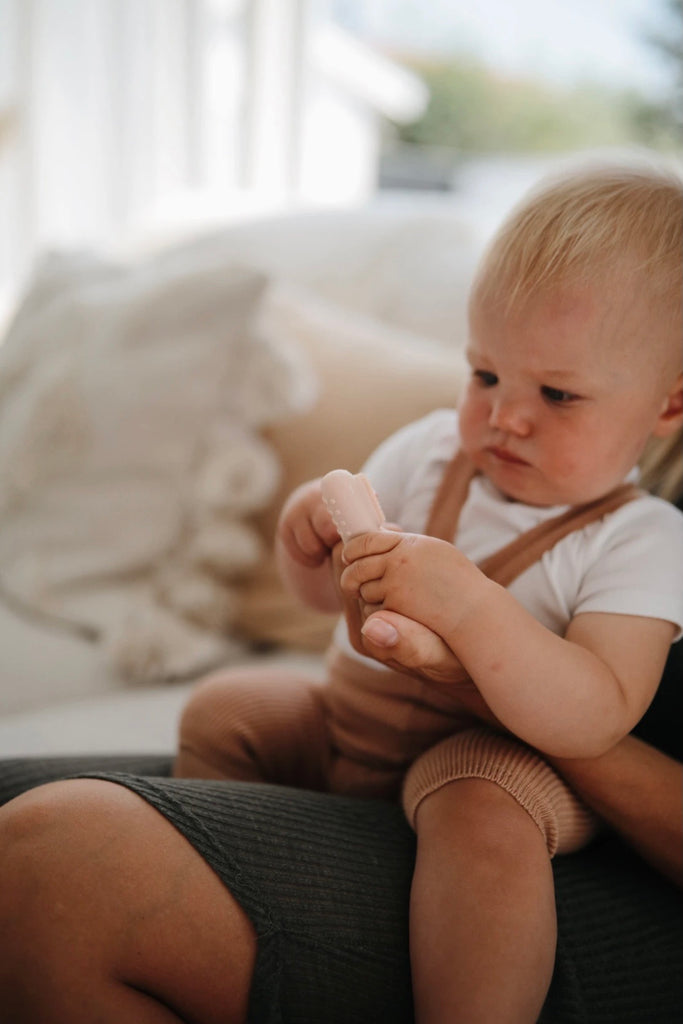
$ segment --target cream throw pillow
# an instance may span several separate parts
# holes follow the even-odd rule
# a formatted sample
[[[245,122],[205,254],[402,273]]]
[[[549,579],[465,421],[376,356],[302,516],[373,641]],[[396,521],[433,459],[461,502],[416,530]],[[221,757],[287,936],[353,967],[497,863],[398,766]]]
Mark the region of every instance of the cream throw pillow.
[[[277,455],[260,434],[265,427],[313,401],[312,380],[304,358],[250,329],[268,279],[260,272],[227,263],[219,254],[164,255],[134,264],[115,264],[95,255],[54,254],[39,267],[0,351],[0,594],[38,620],[49,613],[55,623],[98,639],[122,675],[137,679],[167,678],[190,673],[229,653],[239,581],[262,556],[262,539],[249,518],[272,503],[280,472]]]

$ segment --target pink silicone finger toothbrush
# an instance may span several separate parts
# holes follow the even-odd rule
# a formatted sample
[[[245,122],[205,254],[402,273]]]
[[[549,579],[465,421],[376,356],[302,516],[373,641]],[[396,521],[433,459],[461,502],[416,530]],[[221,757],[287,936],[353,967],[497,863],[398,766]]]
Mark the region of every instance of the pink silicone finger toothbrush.
[[[324,503],[344,543],[359,534],[380,529],[386,521],[377,497],[368,479],[362,474],[352,474],[346,470],[338,469],[330,472],[323,477],[321,484]]]

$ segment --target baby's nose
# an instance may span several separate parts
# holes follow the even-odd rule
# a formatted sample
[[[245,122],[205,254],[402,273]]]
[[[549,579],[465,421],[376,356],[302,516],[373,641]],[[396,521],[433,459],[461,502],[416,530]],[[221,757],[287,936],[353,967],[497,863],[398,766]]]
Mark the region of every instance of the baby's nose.
[[[515,434],[519,436],[527,436],[531,430],[531,419],[529,412],[521,402],[511,399],[500,398],[492,404],[489,420],[490,426],[503,432]]]

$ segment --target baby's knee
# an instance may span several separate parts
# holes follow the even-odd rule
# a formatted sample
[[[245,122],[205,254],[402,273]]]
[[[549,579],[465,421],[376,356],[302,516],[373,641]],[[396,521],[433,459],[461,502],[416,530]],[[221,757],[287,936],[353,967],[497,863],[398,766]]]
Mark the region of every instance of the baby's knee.
[[[481,728],[466,731],[447,738],[418,758],[407,774],[403,794],[404,809],[411,825],[415,828],[418,811],[425,800],[432,798],[451,783],[459,783],[443,800],[457,799],[462,807],[472,803],[472,816],[480,819],[482,829],[486,827],[483,819],[488,816],[495,825],[505,819],[506,835],[513,826],[514,818],[522,810],[539,830],[551,857],[557,852],[570,852],[583,846],[595,834],[598,819],[579,800],[557,773],[538,753],[512,737]],[[477,781],[478,787],[461,785],[467,781]]]
[[[501,871],[506,872],[521,859],[535,862],[540,851],[545,849],[544,837],[524,809],[500,787],[487,780],[476,778],[462,778],[446,783],[423,798],[415,811],[413,822],[420,849],[427,848],[467,851],[468,861],[478,864],[480,872],[488,868],[496,878]]]
[[[265,781],[260,761],[268,737],[276,736],[281,725],[278,719],[278,680],[264,679],[261,673],[239,669],[211,675],[195,685],[181,714],[178,733],[178,752],[173,769],[175,777],[226,778],[245,781]]]
[[[239,673],[224,672],[206,677],[195,684],[182,710],[179,723],[179,732],[181,747],[186,740],[193,744],[199,741],[210,742],[215,733],[224,731],[226,721],[231,720],[235,712],[248,698],[249,688]]]

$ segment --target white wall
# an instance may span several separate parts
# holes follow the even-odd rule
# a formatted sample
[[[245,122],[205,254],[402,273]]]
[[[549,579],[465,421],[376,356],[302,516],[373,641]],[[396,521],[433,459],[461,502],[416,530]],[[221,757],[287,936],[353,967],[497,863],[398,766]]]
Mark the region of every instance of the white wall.
[[[373,110],[345,92],[333,81],[319,78],[312,84],[303,119],[299,192],[309,201],[324,204],[352,203],[371,196],[376,189],[381,127],[378,116]]]

